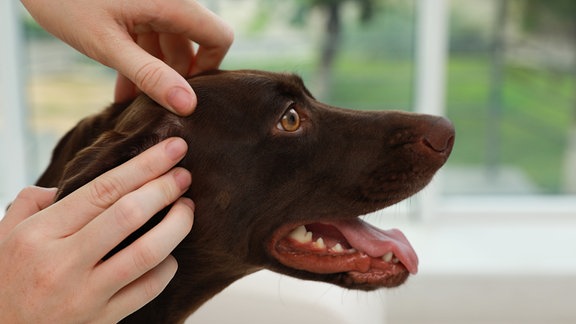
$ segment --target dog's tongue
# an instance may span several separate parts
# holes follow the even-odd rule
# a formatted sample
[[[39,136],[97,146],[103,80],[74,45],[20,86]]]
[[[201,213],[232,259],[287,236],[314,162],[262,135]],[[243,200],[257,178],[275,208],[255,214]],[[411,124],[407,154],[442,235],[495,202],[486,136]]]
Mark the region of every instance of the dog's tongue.
[[[332,223],[344,236],[350,245],[354,248],[365,253],[373,258],[381,257],[391,250],[395,256],[405,266],[410,273],[416,274],[418,270],[418,258],[413,248],[402,232],[396,229],[388,230],[382,230],[367,223],[358,218],[350,220],[343,220]]]

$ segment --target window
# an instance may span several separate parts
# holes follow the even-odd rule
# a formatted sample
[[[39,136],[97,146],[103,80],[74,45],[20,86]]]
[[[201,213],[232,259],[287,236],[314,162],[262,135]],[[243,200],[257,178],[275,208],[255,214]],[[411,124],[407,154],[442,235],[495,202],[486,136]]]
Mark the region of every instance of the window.
[[[334,105],[356,109],[398,109],[445,114],[455,123],[457,130],[456,148],[443,173],[441,193],[447,197],[474,197],[490,195],[515,198],[522,196],[554,197],[573,195],[576,190],[575,133],[575,53],[573,18],[562,13],[562,1],[542,9],[536,0],[482,1],[468,0],[451,3],[450,9],[426,26],[426,16],[418,16],[418,2],[384,0],[334,2],[340,19],[330,18],[330,1],[311,7],[306,5],[315,1],[287,2],[271,0],[203,1],[236,28],[237,39],[223,65],[225,69],[250,68],[295,72],[302,75],[316,96]],[[23,39],[14,40],[24,55],[13,54],[25,68],[18,69],[22,80],[15,82],[5,81],[12,88],[25,84],[25,89],[6,92],[25,94],[17,99],[29,109],[20,114],[29,137],[11,148],[26,147],[27,163],[10,164],[11,169],[25,164],[26,182],[30,184],[44,167],[56,140],[79,119],[111,103],[114,73],[71,49],[40,29],[22,8],[17,7]],[[4,109],[2,117],[8,112],[13,114],[15,109]],[[6,121],[3,129],[13,125]],[[4,172],[4,178],[14,172]]]
[[[551,1],[544,6],[538,1],[525,0],[521,1],[461,1],[452,3],[450,53],[447,69],[448,74],[447,111],[458,127],[459,145],[450,163],[453,187],[446,188],[450,193],[497,194],[563,195],[576,193],[576,161],[574,157],[574,130],[576,126],[576,46],[575,35],[576,17],[565,13],[566,5],[574,7],[573,2]]]

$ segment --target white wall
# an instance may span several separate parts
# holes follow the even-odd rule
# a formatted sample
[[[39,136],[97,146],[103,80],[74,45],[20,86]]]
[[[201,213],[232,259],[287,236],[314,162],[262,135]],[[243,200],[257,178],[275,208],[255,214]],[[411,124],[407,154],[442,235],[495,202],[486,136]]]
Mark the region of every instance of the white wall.
[[[21,34],[19,26],[19,8],[20,2],[14,1],[1,1],[0,6],[0,40],[2,40],[3,48],[0,52],[0,149],[2,153],[0,157],[0,204],[4,205],[8,200],[15,196],[20,189],[26,185],[27,146],[25,124],[26,126],[26,111],[24,101],[24,85],[25,65],[21,59],[22,53]]]

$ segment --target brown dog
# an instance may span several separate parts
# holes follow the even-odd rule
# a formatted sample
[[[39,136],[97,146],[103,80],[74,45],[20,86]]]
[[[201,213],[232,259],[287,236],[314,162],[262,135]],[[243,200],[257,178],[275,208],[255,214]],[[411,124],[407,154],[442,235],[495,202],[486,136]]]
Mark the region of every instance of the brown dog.
[[[192,231],[173,253],[179,263],[178,273],[162,294],[142,309],[124,320],[128,323],[180,323],[203,303],[239,278],[264,268],[298,278],[328,282],[347,288],[368,290],[401,285],[411,273],[417,273],[417,256],[401,232],[397,230],[384,231],[365,224],[358,216],[384,208],[411,196],[425,186],[450,155],[454,139],[454,128],[445,118],[401,112],[361,112],[335,108],[316,101],[297,76],[257,71],[215,71],[188,80],[198,96],[197,111],[187,118],[173,115],[142,94],[130,104],[114,105],[103,112],[82,121],[61,140],[55,150],[52,162],[36,184],[43,186],[58,186],[60,199],[102,173],[120,164],[165,138],[175,136],[183,137],[189,145],[189,152],[179,165],[191,171],[194,177],[192,188],[185,194],[196,202],[195,222]],[[157,214],[147,227],[153,226],[166,212]]]

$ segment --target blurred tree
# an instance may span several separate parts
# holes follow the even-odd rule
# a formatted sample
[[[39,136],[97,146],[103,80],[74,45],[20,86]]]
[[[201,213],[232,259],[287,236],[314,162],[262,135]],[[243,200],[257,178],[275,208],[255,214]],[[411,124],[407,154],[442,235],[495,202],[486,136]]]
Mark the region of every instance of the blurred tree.
[[[572,44],[573,52],[573,61],[570,69],[573,76],[576,77],[576,0],[551,0],[547,1],[535,0],[517,0],[523,7],[523,27],[526,32],[536,35],[542,35],[546,37],[552,36],[557,38],[560,37],[569,44]],[[574,94],[571,125],[569,130],[564,160],[564,188],[567,193],[576,194],[576,85],[574,89]]]
[[[319,98],[328,98],[330,95],[332,73],[335,60],[340,50],[343,24],[342,14],[346,4],[356,5],[359,10],[359,18],[362,23],[368,23],[374,16],[375,10],[380,7],[385,0],[297,0],[297,9],[294,21],[296,23],[303,24],[314,10],[318,10],[324,19],[324,28],[321,43],[319,63],[316,78],[316,92]]]

